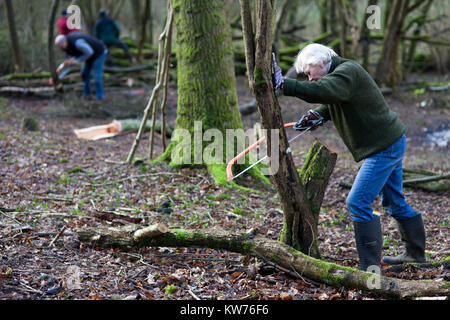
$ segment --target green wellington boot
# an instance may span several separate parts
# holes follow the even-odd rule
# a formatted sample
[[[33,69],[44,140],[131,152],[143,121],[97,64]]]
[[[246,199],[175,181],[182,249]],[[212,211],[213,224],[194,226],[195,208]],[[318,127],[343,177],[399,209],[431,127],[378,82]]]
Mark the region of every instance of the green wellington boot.
[[[375,266],[379,267],[381,258],[382,242],[382,236],[380,220],[379,216],[374,216],[373,220],[367,221],[353,221],[354,226],[356,245],[357,250],[359,257],[359,265],[358,269],[363,271],[367,271],[370,266]]]
[[[382,263],[392,265],[401,264],[405,262],[425,262],[425,231],[421,213],[413,217],[402,220],[397,220],[398,228],[400,232],[401,239],[405,244],[406,251],[402,254],[396,257],[386,256],[382,258]]]

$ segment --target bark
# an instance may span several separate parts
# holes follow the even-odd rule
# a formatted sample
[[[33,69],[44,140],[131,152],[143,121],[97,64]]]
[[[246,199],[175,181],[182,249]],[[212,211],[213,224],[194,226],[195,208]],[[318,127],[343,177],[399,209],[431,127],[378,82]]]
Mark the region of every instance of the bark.
[[[172,20],[172,5],[170,1],[168,3],[168,19],[162,34],[160,36],[160,40],[158,52],[158,64],[156,74],[156,84],[153,89],[152,94],[145,109],[140,128],[139,129],[134,142],[127,158],[127,164],[132,162],[136,151],[144,132],[146,123],[151,113],[152,115],[152,124],[150,138],[149,158],[152,159],[154,136],[154,129],[156,121],[156,108],[160,89],[164,87],[162,74],[167,74],[166,69],[170,68],[168,66],[170,53],[166,50],[171,47],[167,45],[171,40],[170,34],[171,36]],[[165,88],[167,91],[167,86]]]
[[[281,5],[279,12],[276,19],[276,25],[274,39],[274,47],[278,48],[279,46],[279,41],[286,18],[288,14],[295,7],[293,7],[295,3],[291,0],[284,0],[284,1]]]
[[[431,6],[433,1],[432,0],[428,0],[422,9],[419,16],[414,19],[412,23],[415,23],[416,25],[413,32],[413,38],[419,38],[422,31],[422,29],[426,22],[426,17]],[[406,59],[406,63],[409,64],[413,70],[415,66],[413,64],[415,54],[417,45],[417,41],[411,39]],[[409,29],[409,25],[405,30],[406,31]]]
[[[325,192],[331,175],[335,166],[337,158],[337,154],[318,141],[315,141],[309,151],[305,162],[299,173],[301,183],[305,190],[307,196],[307,200],[312,210],[314,221],[313,227],[316,229],[313,233],[317,234],[317,229],[320,210]],[[317,246],[317,240],[315,244]]]
[[[329,5],[328,1],[324,0],[315,0],[315,2],[319,11],[320,15],[320,21],[321,29],[321,33],[324,33],[328,31],[329,9]]]
[[[16,72],[23,73],[25,68],[25,65],[23,56],[22,51],[20,47],[18,35],[15,21],[13,5],[11,0],[5,0],[5,13],[8,25],[10,37],[12,51],[14,62],[14,67]]]
[[[181,141],[185,138],[178,136],[173,138],[166,151],[158,160],[170,160],[172,166],[205,165],[196,155],[202,155],[207,144],[202,141],[196,141],[198,136],[208,129],[217,129],[226,137],[226,129],[244,129],[238,107],[230,27],[226,19],[226,3],[220,0],[204,1],[185,1],[177,0],[173,2],[174,16],[174,23],[176,27],[178,88],[178,102],[176,124],[176,129],[185,129],[193,138],[190,143],[191,149],[186,159],[185,150],[178,152]],[[215,179],[216,183],[222,184],[226,183],[225,163],[223,158],[218,158],[216,163],[206,164]],[[201,121],[202,132],[196,132],[194,125],[195,121]],[[222,150],[226,150],[226,138],[224,142]]]
[[[391,10],[387,12],[388,15],[386,23],[382,51],[378,62],[375,76],[375,80],[380,84],[388,85],[393,87],[399,79],[401,79],[397,65],[397,60],[400,42],[403,34],[402,31],[404,21],[408,11],[409,0],[393,0],[391,6]]]
[[[392,278],[365,272],[316,259],[277,241],[258,236],[252,237],[247,234],[234,234],[214,229],[198,230],[166,229],[165,227],[151,226],[143,228],[137,225],[131,224],[120,228],[90,228],[82,229],[77,232],[79,240],[86,245],[104,248],[157,247],[175,247],[208,248],[220,250],[226,250],[256,257],[263,257],[286,269],[291,270],[307,278],[336,287],[361,290],[380,296],[392,298],[410,298],[420,296],[450,296],[449,281],[436,282],[430,281],[415,281]],[[159,229],[160,235],[155,235],[155,229]]]
[[[52,81],[55,91],[61,90],[63,88],[59,84],[59,80],[56,71],[56,66],[54,50],[54,30],[56,13],[59,5],[60,0],[53,0],[50,11],[49,16],[49,22],[47,42],[48,54],[49,67]]]
[[[150,7],[150,0],[145,0],[144,12],[141,17],[140,36],[139,42],[138,45],[138,52],[137,59],[139,63],[142,63],[143,59],[143,55],[142,51],[146,37],[147,24],[149,19]]]
[[[160,83],[163,90],[163,97],[161,107],[163,125],[165,125],[165,105],[167,101],[167,97],[168,83],[170,63],[171,47],[172,40],[173,18],[173,11],[171,2],[169,0],[168,5],[168,13],[165,30],[163,34],[160,38],[160,44],[159,49],[163,50],[159,57],[160,59],[157,70],[157,82]],[[150,134],[149,159],[153,159],[154,139],[154,126],[153,124]],[[152,124],[156,123],[157,99],[153,105],[152,116]],[[165,140],[165,135],[163,135],[163,142],[164,150],[166,149]]]
[[[361,30],[360,39],[362,43],[362,65],[367,71],[369,66],[370,48],[370,31],[368,27],[367,26],[367,19],[369,15],[366,13],[363,18],[363,20],[361,24]],[[369,6],[378,4],[378,0],[369,0],[368,5]]]
[[[273,90],[271,75],[271,62],[272,44],[274,33],[274,10],[272,1],[258,1],[255,5],[255,16],[259,18],[255,22],[255,39],[248,37],[252,34],[250,31],[252,27],[249,0],[241,0],[241,12],[245,44],[246,57],[250,87],[255,96],[262,121],[262,128],[270,130],[279,129],[279,143],[278,156],[274,155],[278,160],[278,170],[269,177],[277,192],[283,209],[284,227],[279,239],[284,243],[307,254],[319,257],[319,252],[317,244],[317,217],[313,214],[318,213],[320,205],[313,210],[312,199],[308,199],[307,188],[302,184],[291,154],[288,150],[288,143],[279,105]],[[317,195],[317,203],[321,202],[320,195],[326,185],[328,178],[326,178],[322,190],[314,184],[314,188],[311,184],[311,191]],[[328,170],[332,171],[334,164],[325,160],[325,165],[320,167],[317,172],[323,174]],[[267,149],[272,150],[271,133],[267,138]],[[310,161],[315,167],[322,161]],[[309,164],[305,164],[305,173],[309,168]],[[318,178],[313,175],[313,179]],[[318,185],[322,182],[317,181]]]

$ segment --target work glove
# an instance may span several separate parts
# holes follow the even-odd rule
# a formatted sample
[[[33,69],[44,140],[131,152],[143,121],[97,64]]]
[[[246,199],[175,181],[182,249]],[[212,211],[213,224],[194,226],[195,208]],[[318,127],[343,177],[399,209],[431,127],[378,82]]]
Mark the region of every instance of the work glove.
[[[282,90],[284,82],[285,77],[282,76],[282,71],[280,67],[278,65],[275,58],[275,55],[273,55],[272,64],[272,76],[274,91],[277,93]]]
[[[295,124],[293,128],[296,130],[305,130],[309,128],[311,128],[308,130],[315,130],[319,125],[323,125],[324,118],[317,112],[313,110],[309,110],[305,115],[303,115],[301,119]]]

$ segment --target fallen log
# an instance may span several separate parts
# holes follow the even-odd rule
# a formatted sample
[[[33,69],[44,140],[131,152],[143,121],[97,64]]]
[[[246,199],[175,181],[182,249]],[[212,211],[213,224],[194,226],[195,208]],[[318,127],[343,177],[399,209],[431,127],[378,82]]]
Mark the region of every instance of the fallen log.
[[[281,242],[257,236],[253,237],[246,234],[235,234],[213,229],[197,230],[169,229],[166,233],[163,226],[162,234],[156,235],[139,225],[128,225],[120,228],[106,227],[81,229],[77,233],[80,242],[86,245],[104,248],[156,247],[183,247],[206,248],[230,251],[256,257],[262,256],[282,267],[296,272],[307,278],[339,288],[358,289],[379,296],[401,299],[422,296],[450,296],[449,281],[428,281],[420,280],[416,281],[393,278],[366,272],[317,259],[309,256]],[[158,228],[152,225],[151,228]]]
[[[422,189],[428,191],[433,192],[442,191],[446,191],[450,190],[450,182],[446,181],[450,179],[450,173],[442,174],[437,174],[433,172],[422,170],[417,170],[403,169],[403,186],[406,187]],[[353,184],[348,181],[344,180],[339,182],[339,186],[346,188],[351,188]]]
[[[252,99],[249,103],[243,104],[239,106],[239,110],[242,115],[248,115],[253,113],[257,111],[257,106],[256,99]]]
[[[104,72],[107,73],[123,73],[138,72],[148,70],[154,70],[155,68],[155,66],[153,65],[145,64],[143,65],[127,67],[115,67],[105,66],[104,68]]]

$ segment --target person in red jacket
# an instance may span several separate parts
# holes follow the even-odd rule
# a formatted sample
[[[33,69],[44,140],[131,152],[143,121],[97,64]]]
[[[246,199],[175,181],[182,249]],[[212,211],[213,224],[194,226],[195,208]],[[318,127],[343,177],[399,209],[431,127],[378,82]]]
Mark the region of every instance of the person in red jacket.
[[[76,32],[80,31],[80,29],[74,28],[70,28],[67,23],[68,17],[69,17],[65,8],[62,12],[62,16],[58,19],[57,24],[59,32],[59,34],[63,35],[67,35],[72,32]]]

